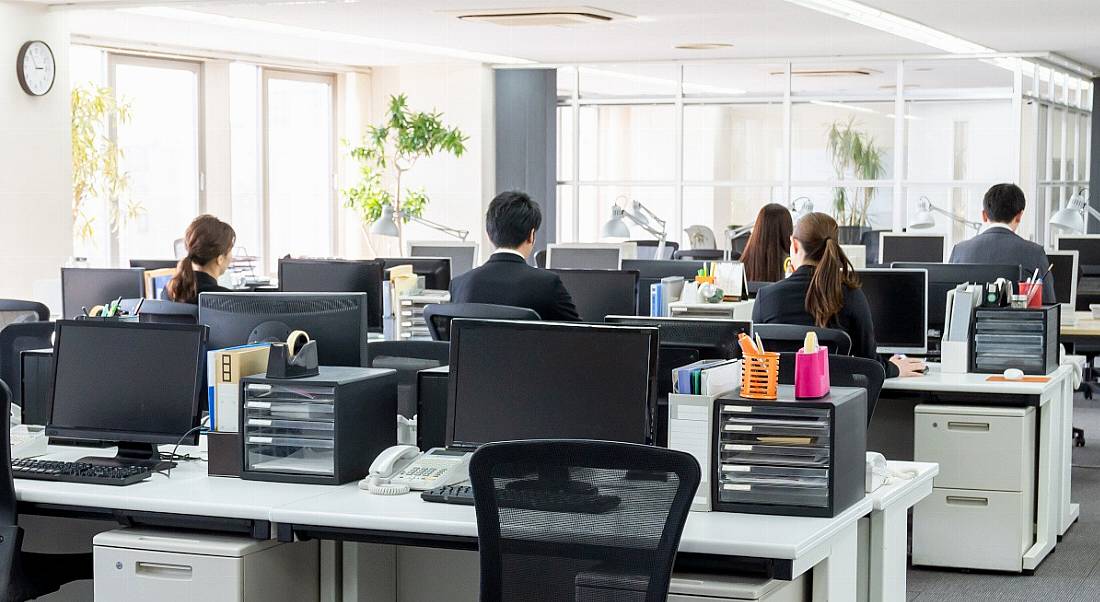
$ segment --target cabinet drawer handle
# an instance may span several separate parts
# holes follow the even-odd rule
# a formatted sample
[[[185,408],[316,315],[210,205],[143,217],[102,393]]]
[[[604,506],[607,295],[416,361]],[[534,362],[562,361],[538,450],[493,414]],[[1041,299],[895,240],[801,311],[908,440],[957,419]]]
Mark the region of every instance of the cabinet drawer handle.
[[[986,507],[989,503],[989,498],[960,496],[946,496],[946,503],[951,505],[974,506]]]
[[[135,565],[136,573],[139,575],[156,578],[182,580],[190,580],[192,576],[193,570],[191,566],[146,562],[137,562]]]
[[[949,421],[947,424],[948,430],[979,432],[988,432],[990,429],[990,423],[968,422],[961,422]]]

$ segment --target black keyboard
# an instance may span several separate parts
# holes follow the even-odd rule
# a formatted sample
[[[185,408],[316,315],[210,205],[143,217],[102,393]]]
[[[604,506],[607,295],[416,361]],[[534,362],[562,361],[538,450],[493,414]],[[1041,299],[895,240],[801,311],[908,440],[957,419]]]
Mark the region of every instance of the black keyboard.
[[[429,490],[421,493],[421,498],[426,501],[431,502],[473,506],[474,504],[474,496],[472,486],[468,485],[448,485]]]
[[[12,477],[17,478],[52,481],[113,485],[127,485],[141,481],[150,477],[152,473],[148,468],[133,466],[107,466],[82,462],[65,462],[34,459],[13,459],[12,464]]]

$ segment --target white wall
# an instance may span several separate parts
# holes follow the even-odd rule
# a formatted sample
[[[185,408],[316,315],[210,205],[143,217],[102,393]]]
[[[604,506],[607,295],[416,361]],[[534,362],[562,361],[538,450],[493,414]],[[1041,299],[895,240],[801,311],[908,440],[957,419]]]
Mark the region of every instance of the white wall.
[[[68,34],[65,14],[49,11],[41,5],[0,2],[0,56],[10,66],[24,41],[41,39],[52,48],[57,64],[57,77],[52,91],[43,97],[31,97],[23,92],[12,70],[4,69],[0,74],[0,178],[0,298],[34,298],[37,287],[39,301],[51,301],[43,286],[34,287],[36,281],[58,278],[58,269],[72,253],[71,218],[71,165],[68,60]]]

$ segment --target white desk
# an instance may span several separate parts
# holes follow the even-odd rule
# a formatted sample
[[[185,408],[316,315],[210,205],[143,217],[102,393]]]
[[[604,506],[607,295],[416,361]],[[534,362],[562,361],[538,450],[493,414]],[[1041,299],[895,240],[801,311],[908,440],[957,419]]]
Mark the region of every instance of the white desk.
[[[1079,516],[1079,505],[1070,503],[1071,429],[1073,392],[1072,387],[1072,367],[1062,366],[1050,375],[1050,381],[1043,383],[1019,382],[989,382],[987,374],[944,374],[938,364],[929,364],[929,374],[921,377],[887,379],[883,391],[899,391],[931,393],[956,394],[960,397],[950,402],[959,405],[1004,405],[1003,399],[1015,397],[1035,407],[1038,414],[1038,469],[1035,544],[1024,553],[1022,565],[1025,570],[1034,570],[1053,549],[1058,539]],[[890,403],[889,395],[880,399],[879,404]]]
[[[938,465],[931,463],[907,462],[888,462],[889,468],[895,472],[916,471],[916,476],[908,480],[894,479],[868,496],[874,501],[872,511],[868,519],[868,544],[866,549],[861,551],[861,565],[863,565],[862,556],[866,554],[867,575],[865,579],[861,577],[861,587],[859,601],[888,602],[903,602],[907,599],[906,584],[907,575],[908,521],[908,511],[932,492],[934,478],[939,472]]]

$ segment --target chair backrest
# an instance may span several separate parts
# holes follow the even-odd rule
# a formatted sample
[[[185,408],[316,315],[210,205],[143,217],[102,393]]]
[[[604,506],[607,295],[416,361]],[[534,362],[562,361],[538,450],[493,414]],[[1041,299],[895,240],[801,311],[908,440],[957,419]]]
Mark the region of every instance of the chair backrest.
[[[759,335],[767,351],[786,352],[795,352],[802,348],[806,334],[811,331],[816,332],[819,343],[825,346],[830,350],[830,354],[846,356],[850,354],[852,345],[851,337],[842,330],[799,325],[781,324],[753,324],[753,333]]]
[[[0,436],[0,528],[12,526],[17,524],[16,500],[14,484],[11,469],[10,439],[10,417],[12,398],[11,388],[6,384],[4,380],[0,379],[0,407],[4,410],[4,415],[9,418],[5,423],[6,428],[0,429],[4,432]],[[0,567],[0,572],[8,573],[8,567]],[[6,588],[6,579],[2,582]]]
[[[867,420],[869,425],[886,377],[884,365],[874,360],[858,357],[829,355],[830,387],[853,387],[864,388],[867,392]],[[793,385],[796,353],[783,351],[780,355],[779,370],[779,384]]]
[[[9,324],[29,322],[44,322],[50,319],[50,309],[40,302],[10,299],[0,299],[0,330]]]
[[[547,253],[545,249],[536,251],[534,255],[537,268],[546,268],[546,257]]]
[[[712,261],[723,260],[725,257],[725,251],[717,249],[681,249],[673,252],[673,259],[702,260]]]
[[[700,474],[699,463],[687,453],[651,446],[588,440],[529,440],[487,444],[474,453],[469,469],[474,492],[480,551],[482,602],[521,600],[665,601],[675,555]]]
[[[5,380],[14,391],[20,390],[21,376],[21,352],[34,349],[52,348],[52,337],[54,329],[54,322],[44,321],[12,324],[0,329],[0,379]],[[13,395],[13,401],[19,403],[19,399]]]
[[[424,309],[423,316],[433,339],[437,341],[450,341],[450,321],[455,318],[517,320],[537,321],[542,319],[533,309],[503,305],[472,303],[449,303],[428,305]]]
[[[679,249],[679,243],[672,241],[666,241],[664,250],[661,256],[656,255],[657,250],[660,246],[660,240],[645,239],[647,240],[631,240],[627,242],[635,244],[638,248],[637,259],[670,260],[673,254]]]
[[[365,363],[366,367],[395,369],[398,375],[398,410],[401,415],[411,419],[417,412],[417,394],[418,373],[422,370],[449,365],[449,343],[442,341],[368,341]]]

